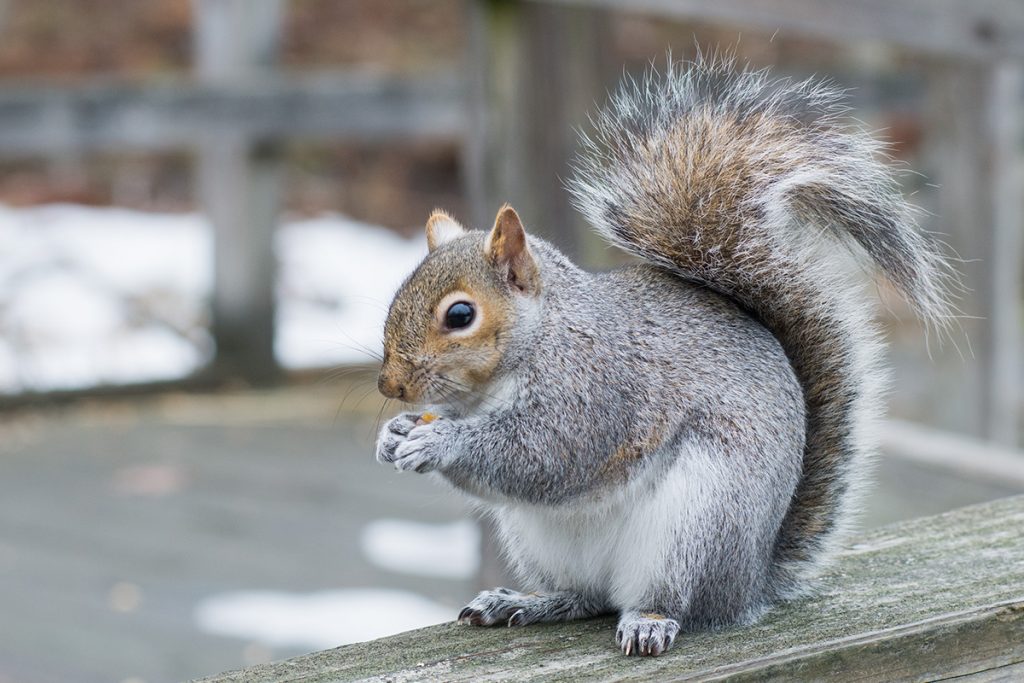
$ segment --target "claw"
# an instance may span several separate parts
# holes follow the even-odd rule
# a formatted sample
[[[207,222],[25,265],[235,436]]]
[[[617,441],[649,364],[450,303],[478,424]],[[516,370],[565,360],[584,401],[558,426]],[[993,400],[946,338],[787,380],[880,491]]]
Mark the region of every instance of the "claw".
[[[507,623],[508,627],[512,627],[522,625],[523,620],[525,616],[525,612],[523,609],[519,609],[510,616]]]
[[[469,616],[473,611],[473,609],[467,606],[462,609],[457,617],[457,621],[461,622]]]

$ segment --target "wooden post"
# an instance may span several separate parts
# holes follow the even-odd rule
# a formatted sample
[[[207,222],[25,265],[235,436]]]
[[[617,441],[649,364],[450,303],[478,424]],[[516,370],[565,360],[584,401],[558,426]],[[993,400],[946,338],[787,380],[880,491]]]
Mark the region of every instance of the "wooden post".
[[[963,344],[964,358],[950,359],[949,364],[964,368],[953,395],[956,405],[937,406],[942,416],[956,427],[1005,445],[1016,446],[1018,413],[1021,409],[1021,275],[1022,251],[1021,238],[1024,207],[1020,170],[1022,153],[1019,124],[1022,110],[1021,71],[1019,65],[942,63],[932,74],[932,98],[927,109],[931,114],[930,136],[935,142],[933,166],[940,175],[939,210],[942,231],[965,261],[956,267],[963,273],[967,290],[958,304],[964,315],[961,325],[969,338],[971,352]]]
[[[606,24],[604,14],[587,9],[526,4],[507,0],[474,0],[470,5],[469,89],[467,94],[470,119],[466,149],[466,184],[474,226],[488,228],[498,207],[508,200],[518,209],[530,231],[552,241],[573,259],[603,254],[603,249],[595,250],[581,217],[572,209],[564,184],[571,174],[570,166],[576,146],[576,129],[586,123],[587,114],[603,101],[607,70],[601,49]]]
[[[1024,294],[1024,178],[1021,167],[1024,160],[1021,122],[1024,115],[1024,69],[1021,64],[1008,62],[991,65],[988,72],[987,123],[991,153],[991,182],[988,199],[992,202],[990,293],[991,348],[988,369],[987,436],[996,443],[1016,447],[1019,437],[1019,422],[1024,395],[1021,391],[1022,371],[1022,298]]]
[[[956,303],[964,315],[954,332],[960,353],[947,346],[940,349],[934,363],[938,385],[947,389],[920,398],[929,403],[927,414],[944,428],[984,436],[985,386],[985,362],[990,344],[986,320],[982,318],[987,293],[983,287],[988,260],[987,237],[990,220],[988,203],[983,201],[985,176],[982,155],[983,122],[980,111],[983,94],[981,73],[977,66],[941,62],[930,71],[929,97],[924,111],[928,117],[926,128],[928,144],[925,150],[939,186],[937,213],[940,234],[964,260],[956,266],[962,275],[966,289]]]
[[[522,121],[517,115],[516,98],[522,81],[524,9],[519,3],[496,0],[470,0],[467,4],[469,29],[468,48],[466,55],[468,128],[464,148],[464,181],[470,204],[470,221],[476,228],[487,229],[502,201],[511,201],[525,211],[523,191],[521,185],[525,163],[522,153]]]
[[[273,380],[279,372],[273,355],[275,262],[273,250],[273,234],[280,208],[281,180],[281,156],[275,144],[251,140],[242,133],[222,132],[200,136],[198,150],[198,176],[202,206],[214,229],[214,290],[212,300],[212,326],[216,349],[214,373],[261,384]],[[194,0],[196,73],[200,81],[224,86],[252,76],[276,62],[282,7],[282,0]]]

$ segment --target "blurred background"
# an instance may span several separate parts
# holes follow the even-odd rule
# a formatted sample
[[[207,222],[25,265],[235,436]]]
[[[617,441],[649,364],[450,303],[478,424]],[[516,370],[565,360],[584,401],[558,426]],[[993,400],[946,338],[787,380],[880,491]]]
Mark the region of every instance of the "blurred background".
[[[672,56],[689,59],[697,47],[732,49],[741,60],[795,77],[826,76],[849,91],[852,114],[890,143],[906,192],[963,263],[962,319],[947,341],[929,337],[883,284],[879,314],[890,345],[893,382],[881,460],[862,525],[869,527],[1024,491],[1022,372],[1022,80],[1024,7],[1016,4],[839,1],[473,0],[152,0],[146,2],[1,0],[0,5],[0,622],[0,683],[176,681],[449,620],[478,586],[502,580],[490,543],[457,497],[414,475],[400,476],[373,462],[372,444],[382,413],[373,360],[391,293],[426,252],[421,227],[431,208],[441,206],[475,227],[488,227],[499,204],[511,200],[528,226],[591,268],[608,268],[622,259],[589,234],[563,192],[579,128],[621,77]]]

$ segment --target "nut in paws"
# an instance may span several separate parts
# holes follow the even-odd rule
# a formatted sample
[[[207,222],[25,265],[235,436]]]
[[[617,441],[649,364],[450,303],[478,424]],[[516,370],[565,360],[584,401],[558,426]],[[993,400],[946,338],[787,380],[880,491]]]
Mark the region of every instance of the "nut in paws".
[[[445,425],[450,423],[443,420],[437,420],[429,424],[417,426],[413,428],[403,442],[399,444],[394,453],[393,461],[397,470],[424,473],[439,469],[443,464],[445,454],[444,435]]]

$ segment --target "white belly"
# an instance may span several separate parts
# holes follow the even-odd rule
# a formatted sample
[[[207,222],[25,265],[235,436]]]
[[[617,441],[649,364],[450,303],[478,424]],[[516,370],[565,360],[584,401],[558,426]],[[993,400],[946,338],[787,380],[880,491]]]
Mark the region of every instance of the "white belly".
[[[671,556],[676,553],[680,537],[687,535],[687,525],[695,525],[703,517],[720,473],[703,452],[689,448],[687,453],[681,454],[667,473],[661,473],[659,482],[637,481],[628,485],[610,499],[595,503],[557,507],[529,506],[510,506],[499,510],[497,515],[508,553],[518,564],[527,582],[543,588],[586,592],[604,597],[614,608],[623,609],[638,606],[651,586],[673,580]]]

